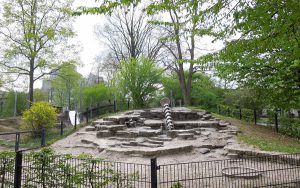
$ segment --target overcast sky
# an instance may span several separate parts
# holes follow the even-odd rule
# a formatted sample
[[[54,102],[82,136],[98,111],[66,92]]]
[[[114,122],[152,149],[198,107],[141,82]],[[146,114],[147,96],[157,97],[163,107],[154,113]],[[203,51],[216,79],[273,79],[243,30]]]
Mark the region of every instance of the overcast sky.
[[[78,68],[78,72],[82,74],[85,78],[90,73],[95,62],[94,58],[99,54],[103,53],[105,50],[105,44],[100,44],[99,40],[96,37],[94,33],[94,29],[96,25],[103,25],[106,21],[105,16],[101,15],[82,15],[76,17],[73,27],[77,35],[75,39],[81,46],[81,50],[79,56],[80,57],[82,66]],[[218,41],[213,44],[211,43],[212,37],[204,37],[201,41],[201,46],[205,46],[206,49],[219,49],[223,47],[222,41]],[[92,7],[99,5],[99,2],[96,3],[95,0],[75,0],[74,4],[74,8],[80,6]],[[35,88],[41,88],[41,81],[37,81],[35,84]],[[204,54],[208,52],[213,52],[211,51],[201,50],[200,54]]]

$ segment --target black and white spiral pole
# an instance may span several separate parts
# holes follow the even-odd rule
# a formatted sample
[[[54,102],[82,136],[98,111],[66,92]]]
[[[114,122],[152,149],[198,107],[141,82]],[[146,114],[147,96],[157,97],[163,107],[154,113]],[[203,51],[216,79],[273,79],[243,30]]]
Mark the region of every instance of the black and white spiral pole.
[[[169,104],[170,104],[170,100],[167,98],[163,98],[160,102],[163,108],[163,111],[165,115],[165,121],[166,129],[169,130],[170,130],[174,128],[174,126],[171,115],[171,110]]]

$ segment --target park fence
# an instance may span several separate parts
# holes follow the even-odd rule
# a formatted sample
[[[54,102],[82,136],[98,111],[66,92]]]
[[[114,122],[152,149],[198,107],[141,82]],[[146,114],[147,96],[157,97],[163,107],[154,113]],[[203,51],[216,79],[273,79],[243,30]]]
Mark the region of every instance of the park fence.
[[[216,113],[226,116],[235,118],[240,120],[244,120],[249,122],[253,122],[256,125],[268,126],[273,128],[278,132],[291,136],[300,138],[300,116],[298,117],[293,117],[287,112],[281,109],[276,109],[272,110],[268,109],[248,109],[237,107],[228,106],[222,105],[218,105]]]
[[[15,155],[5,156],[0,154],[0,188],[13,187],[17,188],[22,187],[85,187],[134,188],[186,188],[209,187],[216,188],[265,187],[300,187],[300,154],[276,155],[270,155],[237,159],[218,160],[171,164],[157,165],[156,159],[151,159],[150,164],[143,164],[116,162],[107,161],[82,157],[76,158],[66,155],[45,155],[40,152],[30,153],[19,151]]]

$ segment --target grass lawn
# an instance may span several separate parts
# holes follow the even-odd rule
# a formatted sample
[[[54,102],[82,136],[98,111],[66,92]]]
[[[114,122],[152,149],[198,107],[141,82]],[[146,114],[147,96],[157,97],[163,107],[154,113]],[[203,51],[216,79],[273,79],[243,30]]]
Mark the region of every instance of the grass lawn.
[[[216,117],[229,122],[233,125],[237,126],[241,132],[242,133],[239,133],[237,137],[239,141],[247,144],[252,145],[262,150],[267,151],[273,151],[291,153],[300,153],[300,140],[298,139],[292,138],[275,132],[275,130],[270,127],[258,125],[254,125],[253,123],[248,122],[239,120],[229,117],[222,116],[217,114],[212,114]],[[194,107],[191,109],[199,110],[201,109],[199,109]]]

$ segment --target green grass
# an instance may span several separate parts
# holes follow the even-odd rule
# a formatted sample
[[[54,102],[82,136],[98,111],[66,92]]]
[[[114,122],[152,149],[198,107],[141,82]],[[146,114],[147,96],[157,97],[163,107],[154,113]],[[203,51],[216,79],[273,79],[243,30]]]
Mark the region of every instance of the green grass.
[[[222,116],[217,114],[213,114],[213,116],[229,122],[233,125],[237,126],[241,133],[239,133],[237,137],[239,142],[254,146],[262,150],[266,151],[270,151],[290,153],[300,153],[300,140],[295,138],[290,137],[276,132],[272,127],[263,126],[259,125],[254,125],[253,123],[239,120],[229,117]],[[191,107],[191,109],[196,110],[202,110],[202,109],[195,107]]]

